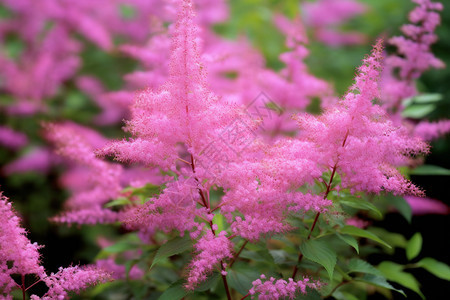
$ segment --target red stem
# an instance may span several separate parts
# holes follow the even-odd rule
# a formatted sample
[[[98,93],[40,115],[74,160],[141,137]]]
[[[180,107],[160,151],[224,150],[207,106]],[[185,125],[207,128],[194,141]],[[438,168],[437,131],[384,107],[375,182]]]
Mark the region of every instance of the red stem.
[[[191,167],[194,174],[194,177],[198,185],[199,185],[198,190],[200,196],[202,200],[202,202],[204,206],[208,210],[208,214],[210,214],[214,215],[211,210],[210,207],[209,195],[207,192],[207,197],[205,197],[205,194],[200,186],[200,182],[196,176],[194,158],[192,154],[191,155]],[[220,262],[221,272],[221,274],[228,300],[232,300],[232,298],[229,289],[226,277],[227,276],[222,273],[224,273],[226,268],[225,268],[222,259]],[[210,221],[209,222],[210,228],[215,237],[216,234],[213,228],[213,224],[212,220]]]

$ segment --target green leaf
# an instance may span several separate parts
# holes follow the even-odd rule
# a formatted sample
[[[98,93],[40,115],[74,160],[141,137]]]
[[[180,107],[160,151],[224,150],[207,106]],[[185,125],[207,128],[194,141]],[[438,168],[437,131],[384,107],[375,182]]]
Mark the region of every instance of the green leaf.
[[[350,260],[348,265],[349,273],[355,272],[360,273],[362,273],[374,275],[379,277],[383,274],[377,269],[373,266],[367,262],[358,258],[354,258]]]
[[[395,282],[408,288],[419,294],[424,300],[425,298],[421,291],[420,292],[419,283],[413,275],[409,273],[403,271],[404,266],[388,261],[383,261],[378,267],[378,268],[388,280]]]
[[[320,294],[317,290],[307,287],[306,289],[306,293],[305,294],[299,293],[295,299],[298,300],[321,300],[322,298]]]
[[[141,244],[140,239],[134,234],[128,234],[130,235],[125,235],[121,240],[114,244],[103,249],[102,252],[105,252],[110,254],[113,253],[121,253],[130,250],[134,250],[139,248]]]
[[[258,278],[260,273],[255,270],[249,269],[242,269],[234,268],[235,264],[232,269],[228,269],[227,280],[230,287],[234,289],[243,295],[246,295],[252,286],[252,282]]]
[[[347,225],[340,229],[340,233],[345,234],[347,234],[360,237],[367,238],[377,242],[387,247],[388,248],[392,248],[391,246],[379,238],[379,237],[372,233],[366,230],[353,226]]]
[[[337,260],[337,256],[335,252],[331,246],[327,243],[323,241],[317,240],[308,240],[300,245],[300,250],[304,257],[321,265],[326,269],[331,280],[332,280],[334,268]]]
[[[342,235],[336,232],[336,235],[343,241],[355,249],[358,254],[359,254],[359,247],[356,239],[350,235]]]
[[[412,170],[410,174],[415,175],[450,175],[450,170],[448,169],[443,168],[439,166],[431,165],[422,165]]]
[[[420,253],[422,246],[422,237],[420,233],[417,233],[413,235],[413,236],[408,242],[406,246],[406,255],[409,261],[415,258]]]
[[[432,258],[431,258],[426,257],[419,261],[416,265],[425,269],[429,272],[438,277],[442,279],[450,281],[450,267],[444,263],[438,261]]]
[[[196,291],[203,292],[209,290],[216,285],[220,278],[220,276],[218,272],[215,272],[210,276],[205,281],[201,282],[199,286],[194,290]]]
[[[191,248],[191,240],[188,234],[183,237],[178,237],[166,243],[159,248],[152,263],[150,268],[151,268],[157,263],[162,260],[166,258],[183,252],[186,251]]]
[[[370,274],[368,274],[361,278],[354,278],[355,281],[365,282],[366,283],[379,287],[385,288],[396,291],[400,293],[406,297],[406,295],[402,290],[394,288],[391,284],[389,284],[383,276],[377,276]]]
[[[412,211],[411,207],[407,201],[402,197],[401,197],[390,195],[389,197],[388,195],[388,200],[396,207],[399,212],[408,222],[409,223],[411,223],[412,215]]]
[[[183,280],[179,280],[175,282],[169,287],[169,288],[164,291],[158,299],[159,300],[177,300],[181,299],[186,296],[189,292],[183,287],[184,282]]]
[[[105,204],[105,207],[121,206],[125,205],[132,204],[132,203],[129,199],[124,197],[119,197],[121,198],[118,198]]]
[[[422,104],[438,102],[442,100],[443,98],[442,94],[432,93],[434,94],[426,94],[418,95],[414,97],[405,99],[403,102],[404,107],[405,106],[408,106],[412,104],[413,103]]]
[[[358,209],[373,211],[377,216],[382,217],[382,214],[375,205],[362,198],[347,198],[344,200],[340,200],[339,203],[348,206]]]
[[[131,270],[131,268],[139,262],[139,259],[134,259],[126,261],[125,266],[126,274],[127,278],[128,278],[130,270]]]
[[[407,107],[403,110],[402,115],[405,118],[421,119],[423,118],[433,111],[436,107],[434,104],[422,104],[420,105],[412,105]]]

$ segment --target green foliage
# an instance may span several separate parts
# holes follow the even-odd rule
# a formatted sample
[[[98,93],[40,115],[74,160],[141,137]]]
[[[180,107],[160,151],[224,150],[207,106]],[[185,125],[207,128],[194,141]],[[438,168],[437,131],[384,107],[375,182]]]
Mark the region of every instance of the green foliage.
[[[192,246],[192,242],[189,236],[190,235],[185,235],[182,237],[178,237],[168,242],[163,244],[158,250],[152,263],[150,267],[151,268],[156,264],[162,260],[169,257],[174,255],[179,254],[190,249]]]
[[[333,278],[333,274],[337,259],[337,255],[333,249],[323,240],[310,240],[305,242],[300,245],[300,251],[304,256],[304,257],[321,265],[327,270],[330,280]]]

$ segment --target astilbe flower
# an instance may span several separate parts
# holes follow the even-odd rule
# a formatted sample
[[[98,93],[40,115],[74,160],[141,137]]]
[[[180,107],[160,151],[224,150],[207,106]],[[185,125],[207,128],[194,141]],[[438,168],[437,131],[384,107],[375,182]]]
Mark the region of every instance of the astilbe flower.
[[[213,272],[218,263],[224,265],[222,261],[226,258],[232,258],[233,243],[226,237],[226,233],[224,230],[216,235],[209,231],[204,235],[202,236],[194,246],[196,252],[197,252],[189,266],[189,273],[187,279],[186,288],[193,290],[197,284],[207,279],[207,276]],[[222,275],[226,275],[226,271],[222,271]]]
[[[83,180],[89,178],[88,185],[80,189],[74,189],[71,197],[66,203],[68,211],[57,217],[52,219],[58,222],[86,224],[104,223],[108,223],[116,221],[118,216],[116,212],[110,210],[102,207],[106,202],[119,196],[122,188],[120,181],[120,177],[122,173],[122,168],[120,165],[109,163],[95,157],[93,143],[99,146],[106,144],[105,139],[93,131],[72,123],[60,124],[54,124],[50,123],[45,125],[46,134],[46,138],[55,145],[58,154],[74,162],[79,166],[84,168]]]
[[[329,85],[325,81],[315,77],[309,71],[307,66],[304,61],[309,53],[307,47],[308,39],[302,22],[298,16],[292,21],[282,15],[276,15],[274,21],[278,28],[286,37],[286,45],[290,51],[280,54],[280,60],[285,64],[285,68],[277,72],[270,70],[261,70],[259,75],[255,76],[258,80],[260,89],[267,93],[275,103],[281,111],[272,113],[273,117],[264,119],[264,130],[276,137],[280,132],[295,131],[296,127],[294,122],[291,121],[290,115],[304,110],[310,103],[313,98],[325,98],[325,102],[330,102],[333,91]]]
[[[26,231],[19,224],[20,220],[13,210],[11,204],[5,196],[0,191],[0,222],[3,224],[0,228],[0,297],[3,299],[12,299],[11,292],[13,288],[28,288],[26,287],[20,287],[10,275],[22,275],[22,280],[26,274],[33,274],[38,278],[37,281],[43,281],[49,288],[48,292],[41,298],[35,295],[31,295],[31,299],[67,299],[67,292],[72,291],[78,292],[88,286],[105,281],[109,279],[109,274],[101,269],[90,266],[80,267],[79,266],[64,268],[60,268],[56,274],[47,275],[44,269],[40,264],[40,255],[38,251],[40,247],[35,243],[31,243],[26,236]]]
[[[266,277],[263,273],[258,280],[253,281],[252,285],[253,285],[249,292],[253,300],[256,295],[260,300],[270,300],[287,299],[285,298],[294,299],[299,291],[304,294],[306,293],[306,288],[309,287],[315,289],[319,288],[320,284],[312,281],[308,278],[304,278],[303,280],[295,281],[291,278],[288,279],[288,281],[281,279],[276,280],[272,277],[268,280],[266,280]]]
[[[6,126],[0,126],[0,145],[7,148],[14,150],[21,148],[27,144],[28,143],[28,139],[26,135],[24,133],[18,132]]]
[[[31,243],[26,236],[26,231],[20,225],[20,219],[13,210],[12,205],[4,195],[0,191],[0,221],[2,225],[0,228],[0,275],[0,295],[8,299],[8,295],[16,285],[11,275],[16,274],[23,275],[30,274],[34,274],[39,277],[44,277],[45,273],[44,269],[40,264],[40,255],[38,251],[40,247],[35,243]]]
[[[138,205],[125,210],[120,219],[124,222],[127,228],[132,229],[138,229],[143,231],[143,233],[153,233],[157,230],[168,232],[174,230],[178,230],[182,236],[185,231],[191,231],[195,229],[199,230],[203,227],[194,220],[197,215],[206,219],[206,212],[202,209],[195,208],[200,199],[196,182],[191,178],[185,179],[181,178],[177,181],[169,182],[161,195],[150,199],[143,205]]]
[[[102,153],[114,155],[116,159],[121,161],[140,162],[146,165],[156,165],[166,169],[173,167],[178,156],[177,149],[177,144],[181,142],[186,145],[191,154],[200,152],[206,147],[207,143],[217,136],[216,131],[229,123],[236,114],[233,114],[233,106],[219,101],[219,98],[210,92],[206,85],[205,71],[200,61],[198,50],[197,27],[194,23],[192,4],[188,1],[184,1],[182,12],[175,26],[172,38],[172,47],[168,81],[156,91],[148,90],[142,92],[135,98],[135,102],[132,108],[132,119],[127,122],[127,129],[136,137],[129,141],[115,142],[103,149]]]
[[[388,56],[385,60],[385,69],[383,73],[382,92],[381,100],[386,108],[391,114],[396,115],[398,119],[402,109],[401,101],[406,98],[411,97],[417,94],[414,80],[420,77],[423,72],[431,68],[442,68],[446,65],[431,52],[431,45],[436,42],[437,38],[434,32],[436,27],[440,24],[440,17],[437,11],[441,11],[443,7],[441,3],[428,0],[411,0],[418,4],[409,14],[409,19],[412,24],[403,25],[401,29],[405,36],[397,36],[390,39],[389,43],[397,48],[397,53]]]
[[[355,79],[355,83],[342,100],[319,117],[304,115],[296,116],[300,126],[303,131],[301,137],[315,143],[319,152],[323,155],[320,161],[325,169],[331,171],[334,176],[335,171],[342,176],[341,188],[349,188],[353,191],[362,191],[378,193],[384,190],[399,194],[409,193],[416,194],[421,194],[420,190],[402,176],[395,167],[406,163],[410,155],[428,152],[428,146],[418,138],[410,137],[407,130],[403,127],[394,126],[392,122],[388,119],[382,107],[371,103],[379,97],[378,81],[381,65],[381,41],[377,42],[370,57],[365,58],[363,64],[359,69],[359,73]]]
[[[319,41],[331,46],[336,46],[358,44],[363,44],[366,40],[366,36],[357,32],[347,32],[334,30],[335,28],[350,19],[365,12],[367,9],[365,5],[355,0],[320,0],[313,2],[304,2],[300,5],[304,11],[305,21],[307,25],[313,28],[315,37]]]
[[[33,294],[30,298],[33,300],[39,300],[68,299],[68,292],[78,292],[90,286],[106,281],[110,278],[109,274],[102,270],[91,266],[84,267],[74,266],[65,268],[60,267],[57,273],[54,273],[41,279],[50,288],[41,298]]]

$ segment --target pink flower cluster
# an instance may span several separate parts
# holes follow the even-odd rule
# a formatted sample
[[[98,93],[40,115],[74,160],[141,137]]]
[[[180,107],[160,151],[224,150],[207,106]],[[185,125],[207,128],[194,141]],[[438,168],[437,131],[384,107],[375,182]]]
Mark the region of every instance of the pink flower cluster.
[[[222,231],[216,235],[211,232],[208,232],[202,237],[198,241],[195,245],[196,254],[193,260],[189,266],[189,272],[187,279],[186,288],[192,290],[201,282],[207,279],[207,277],[216,267],[219,263],[223,267],[227,266],[222,261],[227,258],[232,258],[232,251],[233,245],[230,240],[226,236],[226,232]],[[226,272],[222,270],[222,275],[225,276]]]
[[[272,277],[268,280],[266,280],[266,277],[263,273],[258,280],[253,281],[253,286],[248,293],[252,296],[252,300],[256,296],[261,300],[270,300],[287,299],[285,298],[294,299],[299,291],[304,294],[306,293],[306,288],[309,287],[315,289],[319,288],[320,284],[312,281],[308,278],[304,278],[303,280],[295,281],[291,278],[288,279],[288,281],[281,279],[276,280]]]
[[[315,30],[315,37],[320,41],[331,46],[358,44],[365,42],[366,38],[363,34],[356,32],[344,32],[336,31],[336,28],[344,22],[354,17],[363,13],[367,10],[367,7],[361,3],[355,0],[320,0],[313,2],[305,2],[300,5],[304,11],[306,23]]]
[[[26,231],[19,224],[20,220],[13,210],[11,204],[5,196],[0,192],[0,221],[2,225],[0,229],[0,297],[3,299],[12,299],[11,290],[17,288],[26,289],[24,280],[24,276],[28,274],[34,274],[38,281],[43,281],[49,288],[48,292],[41,297],[32,294],[31,299],[67,299],[67,291],[73,291],[78,292],[90,285],[105,281],[109,279],[109,274],[102,270],[94,267],[74,267],[62,268],[55,274],[47,275],[44,269],[40,264],[40,255],[38,251],[40,247],[35,243],[31,243],[26,236]],[[22,275],[22,285],[17,284],[11,275]]]

